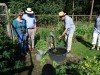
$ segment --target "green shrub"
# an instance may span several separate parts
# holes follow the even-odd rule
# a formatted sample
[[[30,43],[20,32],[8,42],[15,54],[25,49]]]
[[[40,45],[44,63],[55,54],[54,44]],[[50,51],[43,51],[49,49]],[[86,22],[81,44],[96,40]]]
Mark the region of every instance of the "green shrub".
[[[20,61],[21,65],[20,66],[18,61],[21,60],[17,57],[17,61],[15,57],[16,57],[16,52],[15,54],[16,50],[15,52],[16,46],[18,44],[13,44],[12,40],[7,36],[6,31],[6,27],[5,23],[1,24],[0,25],[0,74],[3,73],[7,72],[7,71],[15,69],[13,68],[18,68],[19,66],[19,68],[23,66],[23,65],[22,61]],[[17,66],[16,67],[16,65],[17,65]],[[7,75],[7,74],[6,73],[6,75]]]
[[[38,19],[38,23],[41,27],[42,26],[55,25],[58,23],[58,16],[50,15],[39,15],[37,19]]]
[[[76,25],[76,29],[75,34],[76,36],[80,36],[87,40],[87,39],[91,39],[92,37],[93,29],[93,25],[88,23],[79,23]]]
[[[18,69],[24,67],[25,66],[25,62],[23,62],[19,60],[17,61],[15,61],[14,69]]]
[[[78,68],[81,75],[85,75],[83,74],[88,75],[99,75],[100,73],[100,61],[96,59],[98,58],[95,56],[93,57],[95,58],[90,58],[88,57],[84,60],[80,62]]]
[[[47,50],[48,49],[47,42],[47,41],[40,39],[35,46],[38,50]]]

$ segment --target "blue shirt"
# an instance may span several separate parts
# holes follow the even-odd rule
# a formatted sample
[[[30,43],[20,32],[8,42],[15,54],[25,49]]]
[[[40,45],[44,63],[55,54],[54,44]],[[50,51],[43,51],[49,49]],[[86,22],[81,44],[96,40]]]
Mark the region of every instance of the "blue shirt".
[[[27,28],[34,28],[36,24],[36,20],[34,16],[30,17],[26,14],[24,14],[23,17],[24,20],[25,18],[26,22]]]
[[[12,23],[14,28],[15,34],[17,30],[18,35],[19,34],[25,34],[26,32],[26,22],[23,18],[21,22],[20,22],[16,19],[12,21],[14,22]],[[16,31],[15,32],[15,30],[16,30]]]
[[[95,25],[95,29],[93,29],[99,33],[100,33],[100,16],[97,16],[96,19]]]
[[[65,15],[65,17],[64,24],[66,29],[68,30],[75,29],[75,26],[72,18],[67,15]]]

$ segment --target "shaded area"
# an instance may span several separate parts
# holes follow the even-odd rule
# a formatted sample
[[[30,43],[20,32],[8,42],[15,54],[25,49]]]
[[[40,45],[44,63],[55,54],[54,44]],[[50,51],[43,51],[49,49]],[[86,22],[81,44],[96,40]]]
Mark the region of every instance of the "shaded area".
[[[92,46],[92,44],[91,43],[86,41],[80,36],[77,36],[75,37],[78,42],[80,42],[87,47],[91,48]]]
[[[68,62],[66,64],[67,67],[66,72],[67,75],[80,75],[80,73],[78,71],[77,66],[76,68],[77,64],[78,63]],[[70,65],[76,65],[74,66],[70,67],[72,66]]]
[[[66,64],[66,74],[69,75],[80,75],[78,71],[78,67],[77,69],[78,65],[78,64],[81,60],[81,58],[73,54],[68,54],[67,57],[66,62],[65,66]]]
[[[32,75],[30,74],[31,72],[30,71],[35,67],[33,66],[27,66],[25,67],[24,67],[16,69],[10,70],[5,72],[1,72],[0,74],[5,75],[13,75],[17,73],[20,73],[24,71],[28,71],[28,74],[25,75]]]
[[[99,61],[100,61],[100,54],[99,56],[98,54],[96,59]]]
[[[56,71],[54,67],[50,64],[46,64],[43,66],[42,73],[41,75],[56,75]]]
[[[35,46],[40,39],[40,34],[38,33],[36,33],[34,42]]]
[[[1,54],[0,57],[0,65],[1,65],[4,67],[0,69],[0,74],[5,75],[13,75],[19,73],[25,72],[26,75],[32,75],[32,73],[34,66],[32,59],[32,55],[30,51],[28,49],[29,54],[27,55],[21,55],[20,51],[17,44],[9,43],[8,45],[7,43],[0,49],[1,51],[2,56]],[[28,64],[30,61],[30,65],[26,66],[27,65],[26,61],[27,59],[25,58],[29,57],[28,61],[29,60]],[[2,64],[3,61],[4,64]],[[12,46],[13,44],[13,48]]]

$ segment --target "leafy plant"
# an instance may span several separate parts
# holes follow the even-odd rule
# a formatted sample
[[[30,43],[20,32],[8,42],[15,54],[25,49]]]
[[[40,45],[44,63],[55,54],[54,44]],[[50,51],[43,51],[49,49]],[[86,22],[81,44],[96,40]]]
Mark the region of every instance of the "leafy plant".
[[[14,69],[16,69],[21,68],[25,66],[25,63],[19,60],[14,62],[16,63],[15,64]]]
[[[19,68],[23,66],[23,65],[22,61],[18,62],[20,60],[18,56],[17,57],[17,61],[15,57],[16,57],[16,50],[15,52],[16,46],[18,44],[14,44],[11,39],[7,36],[6,31],[6,30],[5,26],[6,28],[5,23],[1,23],[3,24],[0,24],[0,74],[3,73],[4,73],[15,68],[18,68],[19,66]]]
[[[93,59],[92,57],[92,59],[88,57],[84,60],[79,63],[79,67],[78,68],[81,75],[85,75],[83,74],[90,75],[99,75],[100,73],[100,61],[96,59],[98,58],[96,57],[95,55]]]
[[[1,72],[3,68],[4,70],[5,66],[5,61],[1,61],[3,62],[0,62],[0,70]]]
[[[76,30],[75,34],[76,36],[80,36],[87,40],[88,38],[89,40],[92,36],[93,29],[93,25],[88,23],[78,23],[77,27],[76,25]]]
[[[38,50],[47,50],[48,49],[47,42],[44,40],[40,39],[35,46]]]

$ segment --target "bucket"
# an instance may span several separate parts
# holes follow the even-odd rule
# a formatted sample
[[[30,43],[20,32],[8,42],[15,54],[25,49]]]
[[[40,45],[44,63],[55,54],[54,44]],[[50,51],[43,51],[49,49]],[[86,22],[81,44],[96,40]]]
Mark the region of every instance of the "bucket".
[[[61,62],[66,58],[67,50],[65,48],[57,47],[58,48],[53,49],[55,48],[48,49],[50,50],[48,52],[51,59],[54,60],[59,63],[60,62]],[[57,49],[56,50],[56,51],[53,50]]]

